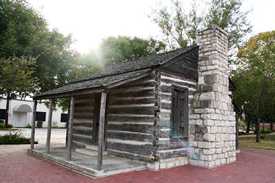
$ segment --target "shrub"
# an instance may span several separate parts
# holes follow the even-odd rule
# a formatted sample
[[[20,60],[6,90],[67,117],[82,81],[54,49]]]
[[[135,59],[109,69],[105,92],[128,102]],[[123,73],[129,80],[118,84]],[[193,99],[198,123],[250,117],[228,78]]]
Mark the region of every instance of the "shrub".
[[[32,127],[29,123],[24,127],[27,128],[32,128]]]
[[[23,137],[21,133],[17,131],[18,132],[8,134],[3,136],[0,136],[0,145],[3,144],[30,144],[30,139],[28,138]]]
[[[264,134],[272,133],[272,130],[269,128],[265,129],[261,129],[261,132],[259,133]]]
[[[0,123],[0,129],[6,129],[6,128],[4,123]],[[7,129],[14,127],[10,124],[9,123]]]

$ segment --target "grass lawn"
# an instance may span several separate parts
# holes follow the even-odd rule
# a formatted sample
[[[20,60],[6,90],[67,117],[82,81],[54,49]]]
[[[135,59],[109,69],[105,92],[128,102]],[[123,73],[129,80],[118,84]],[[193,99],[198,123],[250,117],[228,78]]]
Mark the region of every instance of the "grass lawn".
[[[274,150],[275,152],[275,133],[271,133],[273,134],[265,134],[264,138],[262,139],[260,139],[260,143],[256,143],[256,139],[255,135],[244,135],[239,137],[240,147],[243,148],[259,149]]]

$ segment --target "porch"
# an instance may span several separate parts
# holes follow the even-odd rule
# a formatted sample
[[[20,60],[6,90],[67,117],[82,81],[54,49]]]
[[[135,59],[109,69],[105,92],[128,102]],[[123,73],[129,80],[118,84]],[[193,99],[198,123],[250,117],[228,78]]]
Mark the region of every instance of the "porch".
[[[152,153],[147,150],[152,150],[152,142],[149,142],[143,141],[144,136],[149,136],[152,141],[152,135],[137,132],[133,132],[132,141],[128,142],[127,140],[130,135],[125,135],[125,131],[129,134],[128,125],[126,129],[111,129],[120,125],[114,125],[107,120],[110,113],[107,112],[108,107],[111,112],[118,113],[108,105],[107,98],[109,101],[110,90],[118,85],[121,85],[131,81],[141,79],[148,75],[148,70],[140,72],[141,71],[117,76],[112,76],[103,79],[101,78],[93,80],[95,88],[91,88],[91,82],[81,84],[82,89],[72,90],[65,85],[61,92],[51,91],[45,94],[35,96],[34,99],[31,140],[31,148],[28,154],[41,158],[49,160],[83,174],[95,177],[100,177],[124,172],[140,170],[146,168],[146,163],[142,161],[132,160],[127,155],[136,157],[140,153],[146,152],[149,156]],[[67,125],[66,139],[64,143],[60,146],[53,144],[51,139],[52,119],[52,114],[58,98],[66,98],[70,100],[68,113],[69,117]],[[35,114],[38,100],[49,100],[48,126],[47,131],[46,145],[42,147],[34,145],[35,139],[35,124],[36,118]],[[106,87],[98,86],[98,83],[106,83],[108,79],[109,83]],[[126,152],[126,157],[124,149],[130,149],[132,153]],[[124,130],[122,135],[114,130],[120,131]],[[78,82],[72,85],[79,87]],[[129,143],[130,147],[126,146],[124,142]],[[146,130],[143,128],[139,127],[138,130]],[[136,141],[137,140],[142,140],[142,142]],[[128,118],[128,113],[126,117]]]
[[[53,139],[55,134],[52,134],[52,115],[55,99],[50,99],[48,118],[48,125],[45,141],[36,145],[34,143],[37,138],[35,135],[35,115],[34,117],[31,137],[32,141],[31,148],[28,152],[32,156],[43,159],[48,160],[82,174],[96,178],[132,171],[138,171],[146,168],[146,164],[145,162],[128,159],[121,157],[115,156],[107,152],[105,143],[106,139],[104,133],[106,131],[106,127],[104,119],[106,104],[106,93],[102,92],[99,97],[97,108],[99,108],[98,115],[93,123],[93,119],[82,119],[77,118],[80,114],[85,116],[85,118],[89,115],[93,115],[88,109],[86,112],[87,106],[83,102],[83,100],[78,100],[84,95],[70,97],[69,119],[66,131],[66,135],[61,144],[60,142],[56,143]],[[85,108],[85,113],[79,111],[79,102],[81,102],[81,106]],[[90,94],[84,101],[94,101]],[[33,111],[35,114],[37,102],[36,100],[33,107]],[[97,106],[89,106],[89,108],[94,108]],[[93,124],[98,128],[93,128]]]
[[[72,156],[71,160],[66,160],[66,148],[61,146],[52,148],[50,152],[48,153],[46,148],[38,147],[33,150],[28,150],[28,153],[35,157],[43,159],[48,160],[69,169],[81,174],[92,177],[92,178],[99,177],[103,177],[112,175],[122,173],[133,171],[138,171],[146,169],[146,163],[139,161],[130,160],[125,158],[122,158],[104,153],[103,156],[104,162],[102,165],[101,171],[97,169],[97,158],[98,160],[97,152],[91,153],[89,154],[76,151],[72,151]]]

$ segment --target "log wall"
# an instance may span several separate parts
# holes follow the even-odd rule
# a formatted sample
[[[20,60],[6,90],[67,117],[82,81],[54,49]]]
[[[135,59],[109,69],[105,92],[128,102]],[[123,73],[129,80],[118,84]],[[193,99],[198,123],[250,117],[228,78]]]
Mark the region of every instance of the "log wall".
[[[93,127],[95,115],[95,99],[96,99],[95,95],[84,95],[80,96],[76,96],[75,98],[74,113],[73,117],[72,138],[72,142],[74,147],[85,147],[85,145],[90,145],[92,144],[94,139],[93,140],[92,134],[96,132],[93,131]]]
[[[156,82],[154,78],[154,74],[153,74],[145,78],[132,82],[111,90],[109,94],[108,100],[107,115],[107,126],[106,130],[107,138],[107,148],[108,152],[118,155],[131,158],[143,160],[151,160],[154,150],[153,145],[154,139],[153,130],[154,132],[155,109],[155,88]]]
[[[188,96],[189,114],[191,111],[191,106],[193,95],[196,90],[196,85],[197,85],[196,81],[189,80],[177,75],[169,74],[171,73],[161,72],[160,77],[160,87],[159,91],[160,99],[159,131],[158,146],[158,154],[161,158],[165,158],[172,155],[173,156],[182,153],[180,149],[186,148],[187,144],[187,139],[185,140],[180,139],[180,140],[171,139],[170,136],[171,123],[172,101],[172,94],[173,86],[180,87],[188,90]]]

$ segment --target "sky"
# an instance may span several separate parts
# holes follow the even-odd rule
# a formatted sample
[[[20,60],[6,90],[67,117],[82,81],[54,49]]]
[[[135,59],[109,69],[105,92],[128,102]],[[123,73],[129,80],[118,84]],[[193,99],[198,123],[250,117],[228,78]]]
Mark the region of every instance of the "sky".
[[[157,25],[153,23],[150,16],[155,8],[168,5],[171,0],[92,0],[28,0],[28,1],[34,9],[38,10],[47,21],[50,29],[54,28],[66,35],[72,34],[73,42],[72,48],[81,53],[87,53],[91,50],[97,49],[103,39],[108,37],[121,35],[134,37],[135,36],[147,39],[152,37],[158,39],[161,37],[161,32]],[[260,32],[275,30],[275,0],[243,0],[243,10],[251,10],[248,18],[253,27],[252,36]],[[191,0],[183,0],[188,4]]]

